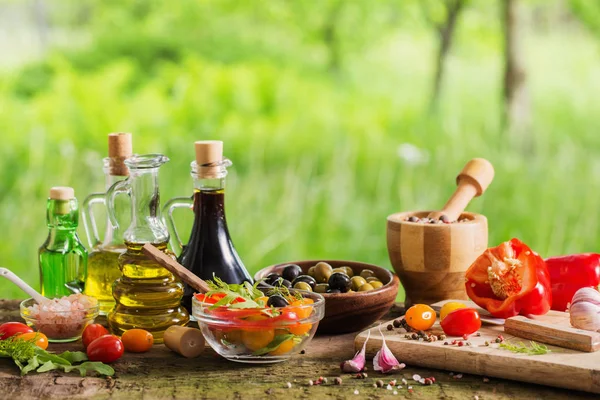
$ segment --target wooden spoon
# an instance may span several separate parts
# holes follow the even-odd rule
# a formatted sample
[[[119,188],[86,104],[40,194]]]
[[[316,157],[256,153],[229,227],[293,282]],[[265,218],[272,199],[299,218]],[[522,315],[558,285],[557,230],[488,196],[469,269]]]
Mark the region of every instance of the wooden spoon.
[[[142,248],[142,252],[151,259],[155,261],[196,290],[201,293],[206,293],[211,290],[207,282],[190,272],[190,271],[175,260],[160,250],[150,243],[146,243]]]
[[[492,165],[488,160],[481,158],[476,158],[469,161],[463,168],[457,177],[457,188],[451,197],[441,211],[430,212],[428,218],[436,220],[442,218],[452,222],[457,220],[473,197],[480,196],[487,188],[492,181],[494,176],[494,169]]]

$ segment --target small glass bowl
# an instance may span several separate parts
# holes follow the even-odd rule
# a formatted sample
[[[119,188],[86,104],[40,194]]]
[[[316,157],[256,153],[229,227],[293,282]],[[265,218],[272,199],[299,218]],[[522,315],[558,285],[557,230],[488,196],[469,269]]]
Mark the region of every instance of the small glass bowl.
[[[324,317],[325,299],[319,293],[301,292],[304,298],[310,298],[315,303],[296,306],[290,306],[280,309],[281,313],[279,317],[271,317],[264,314],[270,309],[229,309],[222,307],[211,309],[213,304],[204,303],[193,297],[192,302],[192,311],[205,338],[209,344],[218,354],[231,361],[246,363],[273,363],[285,361],[306,347],[316,332],[319,321]],[[288,318],[287,312],[293,313],[296,317]]]
[[[56,311],[40,311],[37,315],[33,315],[30,307],[34,306],[38,303],[32,298],[23,301],[20,305],[20,312],[21,316],[29,326],[46,335],[49,342],[59,343],[77,341],[81,336],[86,326],[92,323],[99,313],[99,308],[97,299],[87,296],[94,301],[90,307],[79,310],[64,311],[60,312]]]

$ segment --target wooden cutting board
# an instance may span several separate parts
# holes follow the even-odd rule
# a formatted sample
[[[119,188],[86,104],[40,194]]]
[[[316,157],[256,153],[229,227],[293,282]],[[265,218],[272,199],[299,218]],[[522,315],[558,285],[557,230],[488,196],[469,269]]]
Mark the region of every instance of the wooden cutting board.
[[[461,301],[470,307],[475,308],[479,311],[482,321],[491,324],[500,325],[504,325],[504,332],[511,335],[535,341],[580,351],[591,352],[600,350],[600,333],[587,331],[571,327],[568,313],[550,310],[547,314],[540,316],[532,316],[532,318],[521,316],[512,317],[506,320],[492,317],[486,310],[480,308],[474,303],[470,301]],[[432,304],[432,308],[439,311],[444,304],[453,300],[447,300]]]
[[[480,331],[481,337],[472,336],[468,340],[472,346],[443,345],[444,341],[427,342],[405,339],[403,330],[399,329],[388,331],[385,322],[381,328],[387,344],[399,361],[411,365],[520,381],[591,392],[600,394],[600,352],[587,353],[549,345],[550,353],[533,356],[513,353],[507,350],[499,348],[497,344],[493,343],[497,336],[502,334],[506,341],[513,343],[523,342],[528,345],[528,341],[504,331],[504,326],[484,323]],[[367,345],[367,355],[372,358],[383,344],[378,328],[371,328],[371,336]],[[367,330],[357,335],[354,345],[357,351],[361,348],[367,336]],[[555,315],[553,311],[548,318],[564,322],[564,315]],[[438,335],[443,333],[437,321],[431,330]],[[445,340],[450,343],[455,338],[449,338]],[[486,341],[493,344],[485,346]]]

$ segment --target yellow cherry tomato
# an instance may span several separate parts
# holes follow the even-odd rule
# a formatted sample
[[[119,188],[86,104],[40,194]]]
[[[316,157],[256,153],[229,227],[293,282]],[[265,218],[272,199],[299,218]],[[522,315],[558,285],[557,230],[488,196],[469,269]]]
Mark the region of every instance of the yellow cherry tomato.
[[[135,328],[137,329],[131,329],[123,333],[121,339],[126,351],[139,353],[148,351],[152,348],[154,341],[153,335],[149,332],[145,330]]]
[[[419,330],[426,330],[432,327],[436,320],[436,314],[434,310],[427,305],[423,304],[416,304],[409,308],[406,313],[405,318],[408,325],[414,329]]]
[[[293,339],[289,339],[280,344],[278,348],[268,353],[271,355],[281,355],[285,354],[289,352],[294,348],[296,343],[295,343]]]
[[[29,333],[24,333],[17,336],[16,337],[16,338],[32,342],[38,347],[44,350],[47,349],[48,345],[48,340],[45,334],[44,334],[40,332],[27,332]]]
[[[440,311],[440,321],[441,321],[451,312],[457,309],[464,308],[466,308],[466,305],[460,302],[448,302],[443,305]]]
[[[255,351],[267,346],[274,338],[275,334],[274,329],[270,329],[266,328],[246,328],[242,329],[242,336],[241,336],[243,344],[250,350]],[[258,321],[270,318],[269,317],[262,315],[249,316],[251,317],[246,318],[247,321]]]

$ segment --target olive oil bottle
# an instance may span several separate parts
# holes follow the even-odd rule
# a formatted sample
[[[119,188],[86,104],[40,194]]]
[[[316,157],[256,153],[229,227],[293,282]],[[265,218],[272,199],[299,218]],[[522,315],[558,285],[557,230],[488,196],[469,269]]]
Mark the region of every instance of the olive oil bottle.
[[[169,234],[161,216],[158,174],[160,166],[169,161],[168,157],[159,154],[135,155],[124,161],[130,172],[129,179],[115,183],[107,192],[107,205],[110,221],[114,226],[118,226],[115,207],[115,199],[119,193],[129,194],[131,198],[131,223],[123,235],[127,251],[119,255],[118,261],[122,276],[113,283],[113,294],[116,304],[108,315],[108,324],[112,333],[120,336],[129,329],[138,328],[144,329],[153,334],[156,343],[162,343],[164,331],[172,325],[185,325],[189,320],[189,314],[181,304],[183,293],[183,284],[167,270],[141,252],[141,247],[148,242],[168,254],[172,254],[167,248]]]
[[[106,227],[102,240],[98,233],[97,223],[98,219],[94,213],[93,205],[100,204],[106,207],[106,193],[93,193],[86,198],[83,205],[82,216],[91,251],[88,258],[88,271],[86,283],[85,294],[95,297],[99,301],[100,314],[105,315],[115,306],[112,290],[112,285],[121,275],[118,262],[118,256],[126,250],[122,233],[119,227],[114,227],[106,217]],[[107,190],[115,183],[126,179],[130,172],[123,161],[132,155],[132,137],[130,133],[110,133],[108,137],[108,157],[103,159],[103,168]],[[124,199],[120,198],[123,207],[114,207],[120,211],[117,215],[118,226],[126,226],[127,218]]]
[[[77,235],[78,219],[78,204],[71,187],[52,187],[50,191],[49,198],[47,202],[47,221],[49,232],[47,239],[38,251],[40,275],[41,292],[45,297],[54,298],[83,292],[85,283],[87,264],[87,251]]]
[[[194,180],[194,195],[190,198],[174,198],[165,205],[167,220],[174,239],[173,247],[182,249],[178,261],[196,275],[206,281],[216,276],[228,283],[240,283],[246,281],[252,282],[251,278],[234,247],[228,228],[225,213],[225,180],[227,173],[227,167],[231,166],[231,162],[223,156],[223,141],[195,141],[196,159],[191,165],[192,169],[191,174]],[[172,216],[174,209],[180,207],[189,208],[193,206],[194,222],[188,244],[183,246],[179,239]],[[183,299],[183,304],[191,313],[191,301],[195,290],[186,284]]]

